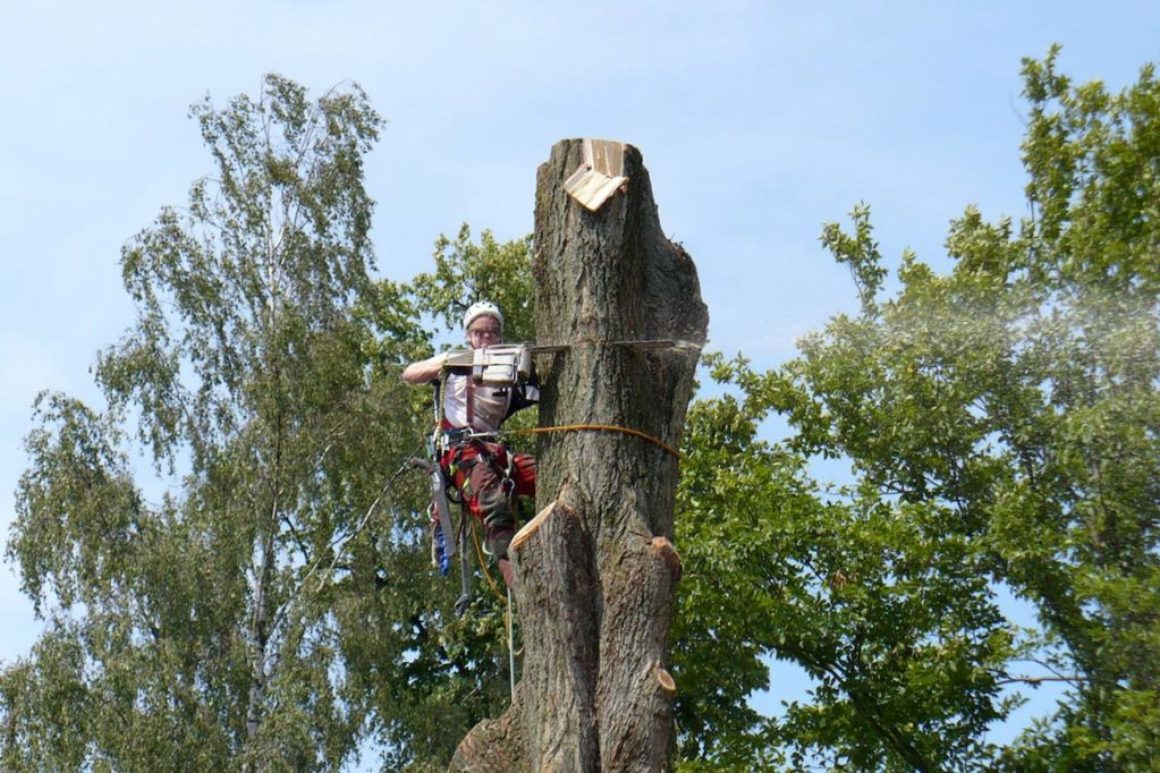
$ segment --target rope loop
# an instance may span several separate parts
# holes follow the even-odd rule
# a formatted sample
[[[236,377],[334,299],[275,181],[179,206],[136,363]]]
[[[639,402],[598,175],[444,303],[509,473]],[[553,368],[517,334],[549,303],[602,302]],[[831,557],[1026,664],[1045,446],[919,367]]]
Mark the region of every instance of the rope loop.
[[[543,434],[559,432],[582,431],[614,431],[639,437],[660,448],[670,455],[679,460],[681,456],[676,448],[653,436],[640,430],[615,425],[597,424],[573,424],[557,426],[505,431],[504,434]]]

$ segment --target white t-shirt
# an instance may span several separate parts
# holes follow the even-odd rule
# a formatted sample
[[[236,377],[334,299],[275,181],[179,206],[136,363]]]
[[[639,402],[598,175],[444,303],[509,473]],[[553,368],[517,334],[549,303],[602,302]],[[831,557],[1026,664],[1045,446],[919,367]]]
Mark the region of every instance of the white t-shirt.
[[[469,375],[449,374],[444,385],[444,417],[454,427],[470,427],[476,432],[490,433],[498,431],[512,404],[513,387],[481,384],[473,384]]]

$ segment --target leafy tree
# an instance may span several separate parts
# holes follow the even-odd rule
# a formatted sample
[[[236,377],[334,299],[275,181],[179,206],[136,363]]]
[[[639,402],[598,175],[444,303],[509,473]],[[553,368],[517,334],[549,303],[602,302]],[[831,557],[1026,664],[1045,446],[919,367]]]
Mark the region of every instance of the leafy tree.
[[[348,652],[355,653],[353,671],[368,689],[371,729],[382,748],[385,769],[445,770],[458,743],[480,719],[500,714],[510,702],[505,599],[496,569],[473,555],[473,601],[469,613],[460,619],[449,614],[460,584],[438,578],[430,565],[424,516],[402,518],[411,549],[404,568],[414,586],[398,593],[352,593],[347,600],[353,612],[342,639]],[[475,243],[466,223],[453,241],[442,235],[434,242],[434,273],[421,273],[405,284],[380,280],[381,297],[391,301],[375,309],[374,315],[384,327],[421,318],[436,322],[414,356],[431,354],[431,339],[443,339],[457,346],[463,342],[461,314],[473,299],[486,298],[499,302],[505,316],[505,338],[524,341],[533,338],[529,237],[500,243],[485,229]],[[431,392],[407,388],[410,424],[401,433],[418,443],[431,431]],[[414,511],[426,510],[426,487],[414,485],[407,501]],[[535,410],[523,412],[506,425],[512,429],[534,425]],[[398,642],[384,652],[382,641]],[[389,652],[403,653],[392,663]],[[398,384],[397,372],[389,376]]]
[[[368,234],[373,206],[362,185],[362,158],[376,141],[380,120],[357,85],[332,91],[313,102],[296,83],[270,74],[257,100],[241,95],[219,111],[207,99],[192,109],[216,165],[216,175],[194,184],[186,210],[168,209],[124,247],[124,286],[137,304],[138,320],[119,344],[100,353],[95,373],[109,407],[102,413],[62,394],[43,394],[35,407],[39,425],[26,440],[31,464],[19,483],[16,522],[7,549],[48,628],[29,656],[6,670],[0,683],[0,711],[4,712],[3,762],[5,769],[335,768],[351,756],[369,710],[356,670],[347,667],[359,649],[344,636],[360,612],[352,593],[404,581],[406,563],[415,552],[405,525],[408,511],[382,484],[405,456],[396,416],[407,416],[407,400],[374,376],[371,365],[399,359],[424,341],[410,321],[399,321],[383,338],[372,324],[375,310],[390,305],[367,276],[374,262]],[[132,465],[132,425],[165,489],[151,502]],[[381,641],[380,658],[399,658],[406,642]]]
[[[994,699],[999,690],[994,672],[1010,653],[1011,642],[966,538],[944,527],[954,510],[932,502],[901,503],[866,485],[824,492],[806,473],[806,457],[789,448],[757,439],[757,429],[785,385],[774,375],[758,376],[742,360],[730,365],[716,359],[715,378],[741,384],[747,395],[740,401],[731,395],[698,401],[691,412],[680,491],[683,514],[678,535],[687,571],[679,599],[674,658],[680,693],[678,710],[685,770],[802,765],[815,760],[858,769],[937,769],[984,756],[978,736],[1001,712]],[[768,686],[767,658],[796,663],[814,679],[813,702],[791,704],[780,722],[767,721],[743,703],[753,691]]]
[[[457,588],[438,581],[430,565],[424,479],[403,472],[429,430],[427,396],[401,385],[400,364],[430,351],[430,336],[417,325],[424,307],[409,285],[371,280],[370,201],[362,186],[362,158],[376,140],[380,120],[357,87],[333,91],[312,104],[298,85],[270,75],[258,100],[241,96],[219,111],[207,100],[193,109],[218,169],[215,178],[196,182],[186,211],[169,209],[124,248],[125,285],[139,307],[139,321],[120,344],[100,354],[95,374],[109,404],[103,414],[65,395],[45,394],[37,404],[39,427],[27,438],[31,464],[21,482],[9,556],[19,562],[26,587],[49,626],[29,657],[6,670],[0,682],[5,769],[103,767],[121,769],[336,768],[368,734],[380,742],[384,767],[445,768],[456,743],[476,721],[506,705],[508,677],[501,604],[482,591],[470,616],[458,620],[449,614]],[[167,490],[150,503],[132,469],[134,440],[146,449]]]
[[[855,209],[852,230],[828,224],[821,241],[852,272],[862,309],[803,339],[799,356],[766,373],[742,359],[711,358],[708,372],[725,393],[691,405],[682,451],[676,534],[684,569],[672,635],[680,768],[690,770],[799,767],[813,762],[860,769],[1152,769],[1160,742],[1160,569],[1157,565],[1160,332],[1157,313],[1160,90],[1151,65],[1120,95],[1063,77],[1055,52],[1023,65],[1029,111],[1024,153],[1031,217],[988,223],[971,207],[952,225],[946,246],[954,267],[943,276],[907,253],[891,295],[866,206]],[[61,394],[40,396],[8,552],[47,627],[30,654],[0,674],[4,769],[333,768],[348,760],[366,733],[381,742],[385,768],[442,769],[468,728],[508,705],[502,602],[482,591],[468,617],[450,615],[455,584],[435,581],[427,553],[424,481],[400,471],[429,428],[428,394],[400,387],[398,364],[432,350],[418,318],[441,320],[457,341],[461,304],[486,296],[504,306],[509,340],[533,340],[529,238],[500,244],[486,230],[475,243],[467,227],[435,244],[435,270],[406,284],[371,280],[370,203],[361,184],[361,159],[376,139],[379,121],[356,86],[310,101],[298,85],[270,75],[260,98],[193,108],[218,172],[194,185],[188,210],[168,210],[124,248],[123,271],[140,317],[121,343],[101,353],[95,372],[108,406],[101,411]],[[983,735],[1021,699],[1004,691],[1052,680],[1069,687],[1058,708],[1005,749],[988,747]],[[770,678],[769,659],[796,663],[814,679],[810,695],[769,720],[745,704]],[[1005,619],[994,595],[1000,587],[1033,604],[1039,620],[1027,631]],[[809,472],[818,457],[851,462],[848,485],[819,484]],[[134,462],[141,447],[166,489],[153,496]],[[780,413],[790,430],[781,442],[762,439],[763,422]]]
[[[482,232],[478,243],[472,243],[470,226],[463,223],[454,241],[443,235],[437,239],[433,253],[435,272],[420,274],[413,279],[410,288],[417,306],[424,312],[443,322],[456,335],[462,335],[461,315],[474,300],[489,300],[500,306],[505,318],[505,339],[509,341],[531,341],[535,339],[533,316],[533,293],[531,271],[531,236],[500,243],[488,229]]]
[[[696,687],[684,700],[683,754],[689,765],[762,763],[766,743],[780,744],[796,763],[809,754],[834,764],[876,768],[1153,769],[1160,736],[1160,569],[1156,535],[1160,507],[1160,327],[1157,314],[1160,87],[1149,64],[1132,87],[1111,96],[1099,82],[1076,86],[1057,72],[1055,48],[1044,60],[1023,63],[1030,119],[1023,147],[1032,217],[988,223],[971,207],[953,224],[946,245],[955,266],[942,277],[911,254],[903,255],[895,297],[884,297],[884,270],[865,206],[855,210],[853,232],[827,225],[822,241],[853,273],[863,308],[856,317],[841,316],[802,341],[800,356],[767,373],[755,373],[743,359],[715,362],[714,376],[741,392],[697,405],[684,470],[682,532],[688,571],[682,600],[678,674]],[[1041,719],[1008,749],[988,749],[981,734],[1010,708],[999,688],[1062,680],[1069,688],[1055,715]],[[777,723],[728,709],[767,678],[761,656],[797,662],[816,680],[809,703],[793,703]],[[802,475],[804,461],[819,456],[850,460],[854,484],[828,493]],[[1000,618],[991,588],[1002,586],[1035,606],[1039,626],[1026,633]],[[770,409],[781,413],[791,426],[787,440],[771,446],[756,440],[756,427]],[[1038,674],[1026,671],[1028,659],[1042,664]],[[699,688],[712,679],[716,694]]]
[[[347,634],[348,645],[357,642],[359,670],[370,691],[371,725],[384,750],[383,763],[387,769],[445,770],[458,743],[481,718],[499,715],[510,701],[505,599],[500,590],[502,581],[486,561],[473,560],[474,599],[469,613],[460,619],[449,615],[459,582],[438,579],[428,563],[425,531],[413,527],[412,540],[424,550],[410,560],[408,571],[421,578],[410,599],[394,605],[362,594],[354,597],[375,625],[371,627],[352,625]],[[434,273],[421,273],[404,285],[381,279],[380,288],[393,302],[375,312],[385,323],[405,308],[407,322],[421,318],[436,321],[415,356],[431,354],[431,339],[444,339],[459,346],[463,339],[461,314],[473,299],[484,298],[499,302],[505,316],[505,337],[512,341],[532,339],[529,237],[500,243],[486,229],[474,243],[468,225],[462,225],[454,242],[442,235],[434,242]],[[408,388],[411,421],[405,436],[421,441],[431,430],[431,392]],[[394,675],[382,655],[380,641],[384,635],[399,639],[405,665]],[[511,429],[534,424],[534,411],[526,411],[507,424]],[[409,499],[415,509],[425,509],[426,487],[420,488]]]

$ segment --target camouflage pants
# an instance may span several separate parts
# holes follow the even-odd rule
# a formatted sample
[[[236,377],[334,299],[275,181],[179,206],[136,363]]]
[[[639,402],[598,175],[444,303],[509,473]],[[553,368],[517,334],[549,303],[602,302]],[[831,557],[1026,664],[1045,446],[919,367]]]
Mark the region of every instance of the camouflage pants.
[[[488,551],[498,559],[506,560],[508,547],[516,529],[515,496],[535,496],[536,467],[535,460],[531,455],[512,452],[499,443],[473,440],[454,446],[446,452],[442,461],[449,478],[460,494],[470,513],[483,523]]]

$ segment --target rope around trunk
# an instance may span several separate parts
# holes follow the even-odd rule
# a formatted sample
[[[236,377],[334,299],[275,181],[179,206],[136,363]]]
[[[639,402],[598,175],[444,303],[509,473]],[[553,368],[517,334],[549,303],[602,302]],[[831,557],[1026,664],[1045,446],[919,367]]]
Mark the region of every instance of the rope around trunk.
[[[520,434],[542,434],[573,431],[615,431],[639,437],[657,446],[675,458],[680,459],[680,453],[677,449],[661,440],[640,430],[613,425],[597,424],[573,424],[567,425],[524,429],[505,431],[501,434],[515,435]]]

